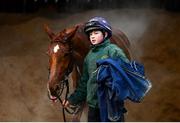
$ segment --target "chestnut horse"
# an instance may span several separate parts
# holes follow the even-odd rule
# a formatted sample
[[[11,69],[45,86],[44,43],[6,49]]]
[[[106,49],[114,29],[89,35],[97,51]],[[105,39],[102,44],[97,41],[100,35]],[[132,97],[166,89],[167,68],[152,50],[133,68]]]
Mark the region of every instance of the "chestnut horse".
[[[51,41],[47,52],[49,56],[49,79],[47,85],[48,92],[49,96],[52,100],[58,99],[60,95],[60,94],[59,90],[63,88],[59,83],[61,83],[68,77],[70,73],[72,73],[73,85],[75,89],[78,83],[75,81],[78,80],[80,76],[77,74],[82,72],[82,67],[83,61],[88,52],[90,48],[90,42],[88,38],[84,32],[84,24],[78,24],[76,26],[62,30],[62,31],[56,34],[46,25],[45,26],[45,30],[47,33]],[[113,28],[112,31],[113,33],[111,39],[110,37],[111,42],[117,44],[125,53],[128,58],[131,59],[130,47],[130,43],[126,35],[119,30]]]

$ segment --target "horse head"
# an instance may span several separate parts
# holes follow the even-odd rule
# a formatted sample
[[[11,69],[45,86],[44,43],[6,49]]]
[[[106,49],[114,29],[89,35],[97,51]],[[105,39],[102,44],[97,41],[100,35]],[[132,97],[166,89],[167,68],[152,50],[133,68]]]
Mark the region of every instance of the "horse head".
[[[50,43],[47,53],[49,57],[49,79],[47,85],[48,93],[51,99],[53,100],[57,99],[58,95],[58,91],[62,88],[60,83],[72,72],[73,66],[73,53],[72,44],[71,40],[75,33],[78,27],[79,26],[72,27],[74,28],[65,29],[60,32],[56,34],[47,26],[45,24],[45,30],[47,33],[49,37],[51,42]]]

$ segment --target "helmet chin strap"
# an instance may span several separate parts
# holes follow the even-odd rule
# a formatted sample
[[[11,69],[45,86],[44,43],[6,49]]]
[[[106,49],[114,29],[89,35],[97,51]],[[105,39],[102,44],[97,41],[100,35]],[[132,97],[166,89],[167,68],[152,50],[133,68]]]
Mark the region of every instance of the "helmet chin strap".
[[[109,33],[105,32],[104,39],[105,40],[107,38],[108,34]]]

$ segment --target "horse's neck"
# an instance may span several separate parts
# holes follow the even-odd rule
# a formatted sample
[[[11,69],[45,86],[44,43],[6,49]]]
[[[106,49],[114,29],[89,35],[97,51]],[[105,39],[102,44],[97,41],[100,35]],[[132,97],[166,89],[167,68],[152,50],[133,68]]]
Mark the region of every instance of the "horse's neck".
[[[73,38],[72,39],[74,53],[74,57],[77,63],[77,66],[78,64],[81,70],[82,66],[84,59],[87,54],[89,50],[90,43],[88,39],[83,30],[83,25],[80,25],[75,34]]]

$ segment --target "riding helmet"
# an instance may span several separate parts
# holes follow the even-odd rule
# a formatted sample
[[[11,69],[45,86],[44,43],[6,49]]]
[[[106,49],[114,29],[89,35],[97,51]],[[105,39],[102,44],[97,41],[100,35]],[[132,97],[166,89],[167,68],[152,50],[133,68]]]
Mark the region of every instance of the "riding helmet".
[[[90,31],[97,30],[103,30],[107,32],[108,34],[109,35],[105,38],[110,38],[112,35],[112,30],[110,25],[104,18],[100,17],[95,17],[91,19],[86,23],[85,24],[84,32],[87,34],[89,34]]]

